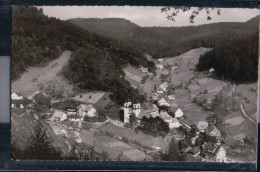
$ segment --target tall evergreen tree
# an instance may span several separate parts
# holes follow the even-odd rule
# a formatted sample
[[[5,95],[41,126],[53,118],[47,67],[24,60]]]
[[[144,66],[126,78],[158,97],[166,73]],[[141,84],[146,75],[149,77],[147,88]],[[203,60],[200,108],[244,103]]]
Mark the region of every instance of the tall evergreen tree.
[[[55,160],[62,159],[61,151],[56,149],[52,144],[53,141],[50,138],[47,133],[47,130],[41,122],[39,121],[34,128],[34,132],[31,137],[30,140],[30,142],[26,150],[25,151],[25,159],[31,159],[50,160]]]

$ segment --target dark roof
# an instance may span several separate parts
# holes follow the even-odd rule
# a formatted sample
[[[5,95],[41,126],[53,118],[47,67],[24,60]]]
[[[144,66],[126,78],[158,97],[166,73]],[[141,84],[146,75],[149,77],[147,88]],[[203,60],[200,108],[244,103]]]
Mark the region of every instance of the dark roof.
[[[144,111],[141,111],[137,117],[138,119],[142,119],[144,116],[148,118],[150,118],[152,116]]]
[[[224,147],[222,145],[218,145],[211,142],[209,142],[205,148],[204,151],[205,153],[211,155],[215,156],[221,147]]]
[[[76,108],[72,107],[66,107],[66,111],[76,112],[78,110]]]
[[[68,118],[78,119],[81,118],[80,116],[76,115],[69,115]]]

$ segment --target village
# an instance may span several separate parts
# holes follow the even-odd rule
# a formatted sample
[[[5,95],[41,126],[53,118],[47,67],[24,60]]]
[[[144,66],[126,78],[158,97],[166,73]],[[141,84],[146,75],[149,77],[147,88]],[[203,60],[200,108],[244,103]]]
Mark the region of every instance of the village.
[[[30,95],[24,96],[18,91],[11,94],[13,112],[21,111],[20,116],[27,114],[33,114],[34,120],[44,120],[50,127],[57,137],[62,137],[69,138],[79,143],[84,143],[93,145],[99,150],[107,151],[114,160],[119,156],[124,160],[153,160],[158,158],[158,152],[167,152],[172,137],[179,142],[180,148],[180,153],[185,153],[195,161],[220,162],[234,162],[235,158],[230,158],[227,154],[227,150],[230,147],[225,144],[228,137],[222,135],[223,128],[217,128],[213,110],[215,98],[223,88],[228,86],[228,83],[213,78],[214,70],[212,67],[209,71],[202,73],[196,72],[195,67],[198,62],[200,56],[212,49],[204,48],[200,48],[191,50],[179,56],[153,60],[148,54],[147,58],[156,64],[156,73],[148,72],[148,68],[143,67],[137,68],[130,66],[124,67],[125,78],[132,86],[138,90],[140,94],[145,95],[146,99],[145,103],[127,101],[122,105],[124,106],[108,109],[109,99],[108,93],[98,93],[100,92],[81,94],[75,95],[73,99],[78,103],[71,104],[67,103],[59,108],[53,107],[53,104],[60,102],[52,99],[47,108],[38,114],[36,109],[38,105],[46,105],[47,94],[38,90]],[[145,133],[135,131],[144,119],[150,118],[159,118],[169,125],[170,132],[163,136],[157,136],[155,137]],[[250,103],[244,103],[242,107],[253,109],[248,118],[240,115],[231,117],[242,119],[241,123],[246,120],[254,120],[251,114],[256,113],[256,107]],[[131,126],[128,124],[133,122],[133,114],[137,124]],[[71,143],[67,142],[68,147],[71,147]],[[239,142],[243,142],[244,135]],[[235,86],[230,86],[235,89]]]

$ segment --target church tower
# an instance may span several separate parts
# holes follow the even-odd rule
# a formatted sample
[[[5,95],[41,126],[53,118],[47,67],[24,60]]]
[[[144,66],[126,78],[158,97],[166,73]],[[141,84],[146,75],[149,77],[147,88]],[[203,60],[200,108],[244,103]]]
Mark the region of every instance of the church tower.
[[[132,114],[132,109],[131,104],[132,106],[131,102],[125,102],[124,105],[124,123],[129,123],[129,119],[131,114]]]

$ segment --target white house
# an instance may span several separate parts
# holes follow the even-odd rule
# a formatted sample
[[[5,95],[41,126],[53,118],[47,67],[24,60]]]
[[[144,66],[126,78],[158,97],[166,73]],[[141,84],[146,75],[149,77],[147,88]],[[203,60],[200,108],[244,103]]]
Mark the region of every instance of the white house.
[[[157,64],[156,67],[157,69],[162,70],[163,70],[163,65]]]
[[[182,117],[184,114],[180,108],[179,107],[175,113],[175,117],[177,117],[175,118]]]
[[[148,72],[148,68],[142,67],[141,66],[141,70],[143,73],[147,73]]]
[[[158,89],[156,92],[159,94],[163,94],[165,92],[162,90]]]
[[[169,124],[170,129],[175,128],[177,128],[181,126],[181,123],[176,119],[178,118],[172,118],[172,119]]]
[[[161,59],[157,59],[158,64],[159,63],[163,62],[163,59],[159,58]]]
[[[20,104],[20,108],[22,108],[23,110],[24,106],[23,104],[22,104]]]
[[[96,110],[93,106],[92,104],[87,105],[85,104],[80,104],[77,108],[77,115],[78,115],[84,118],[86,115],[90,117],[93,117],[97,115],[97,111]]]
[[[64,111],[59,110],[55,110],[53,114],[53,115],[50,120],[53,121],[63,121],[67,119],[67,117],[66,113],[62,112]]]
[[[210,74],[211,73],[215,71],[214,68],[211,67],[209,70]]]
[[[14,100],[22,100],[23,98],[23,96],[19,96],[18,94],[14,92],[14,93],[11,94],[11,99]]]
[[[170,107],[170,105],[167,99],[166,98],[162,98],[158,101],[158,105],[161,106],[165,106]]]
[[[165,92],[167,91],[168,84],[166,83],[168,82],[166,82],[162,83],[159,87],[161,89]]]
[[[216,162],[226,162],[227,161],[226,152],[225,148],[223,146],[219,145],[215,153]]]
[[[168,98],[171,100],[175,100],[175,96],[172,94],[173,95],[168,95]]]

